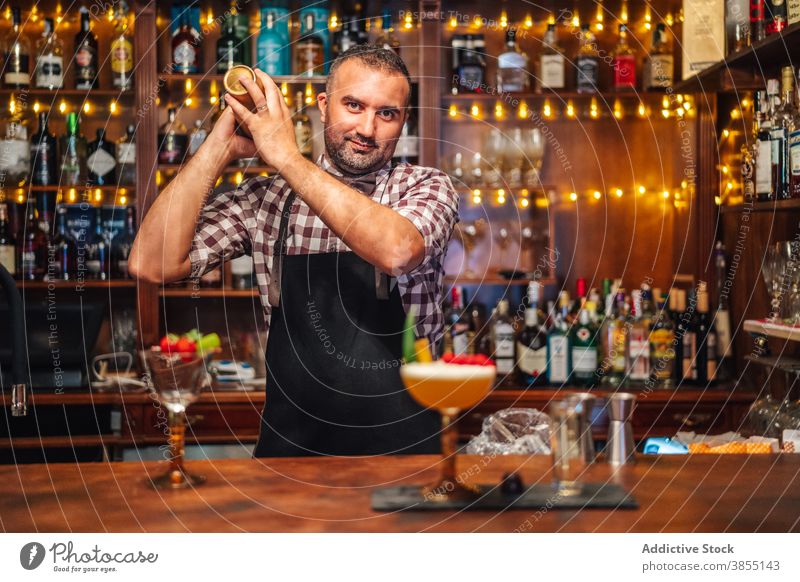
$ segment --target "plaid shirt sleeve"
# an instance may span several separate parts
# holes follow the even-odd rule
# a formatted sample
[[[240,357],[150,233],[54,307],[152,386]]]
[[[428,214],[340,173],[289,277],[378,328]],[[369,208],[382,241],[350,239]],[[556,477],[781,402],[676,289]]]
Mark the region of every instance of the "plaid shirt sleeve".
[[[252,242],[246,223],[252,214],[250,207],[249,199],[255,186],[255,178],[241,183],[236,189],[227,192],[211,194],[201,212],[189,255],[191,265],[190,278],[196,278],[217,267],[224,261],[230,260],[246,254],[251,254]]]
[[[459,221],[458,212],[459,198],[448,175],[441,171],[433,168],[425,168],[418,178],[414,176],[414,183],[407,189],[402,197],[390,207],[411,221],[417,228],[423,237],[425,250],[423,261],[413,270],[417,272],[427,268],[432,259],[438,259],[443,256],[455,225]]]

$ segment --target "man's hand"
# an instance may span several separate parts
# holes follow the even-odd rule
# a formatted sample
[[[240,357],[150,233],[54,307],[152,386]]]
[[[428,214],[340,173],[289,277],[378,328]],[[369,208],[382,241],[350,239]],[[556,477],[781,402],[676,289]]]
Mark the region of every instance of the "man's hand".
[[[264,88],[263,93],[256,83],[247,79],[241,79],[241,83],[247,90],[255,106],[255,112],[250,111],[231,95],[226,94],[225,98],[237,121],[242,124],[253,137],[256,151],[263,161],[279,171],[302,156],[296,143],[291,114],[278,87],[270,77],[258,68],[254,70]]]
[[[224,110],[212,129],[206,141],[220,159],[226,160],[226,165],[243,158],[251,158],[257,156],[256,147],[253,140],[236,134],[236,119],[232,110],[228,107]]]

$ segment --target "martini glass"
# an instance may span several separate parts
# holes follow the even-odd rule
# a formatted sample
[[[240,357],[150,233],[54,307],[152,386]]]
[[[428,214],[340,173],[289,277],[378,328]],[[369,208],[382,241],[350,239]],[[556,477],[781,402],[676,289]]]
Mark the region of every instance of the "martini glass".
[[[413,363],[401,365],[400,374],[406,388],[414,400],[424,407],[437,410],[442,417],[441,446],[442,451],[441,474],[436,482],[422,488],[421,493],[427,503],[445,504],[452,501],[474,499],[480,492],[478,488],[461,482],[456,475],[456,466],[457,432],[455,422],[460,410],[474,406],[488,394],[495,380],[496,370],[494,366],[461,365],[438,363]]]
[[[177,354],[166,354],[154,347],[145,353],[145,360],[148,367],[154,390],[159,400],[168,409],[169,429],[169,467],[166,473],[150,479],[152,486],[157,489],[179,489],[197,486],[206,481],[205,477],[190,474],[184,467],[185,431],[185,415],[187,407],[198,399],[201,391],[208,383],[207,364],[214,353],[206,353],[202,356],[194,355],[189,359],[183,359]]]
[[[459,222],[456,226],[456,232],[460,239],[465,255],[465,262],[466,268],[463,274],[465,278],[471,278],[475,277],[479,274],[471,268],[471,252],[475,249],[477,242],[485,236],[487,228],[487,221],[482,218],[470,222],[464,223]]]

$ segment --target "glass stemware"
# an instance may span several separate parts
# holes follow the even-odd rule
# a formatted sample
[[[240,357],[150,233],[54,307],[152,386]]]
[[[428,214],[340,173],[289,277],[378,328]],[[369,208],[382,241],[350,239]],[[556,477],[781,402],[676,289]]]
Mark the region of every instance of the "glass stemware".
[[[486,220],[481,218],[470,222],[459,222],[456,227],[456,232],[458,235],[465,253],[465,269],[463,275],[467,278],[477,277],[477,273],[472,269],[471,262],[471,255],[478,241],[484,237],[487,229],[487,224]]]
[[[503,185],[503,159],[505,151],[505,139],[499,128],[493,128],[488,137],[483,149],[483,158],[484,166],[483,177],[486,186],[492,188],[501,188]]]
[[[531,128],[524,131],[522,138],[522,147],[527,163],[526,169],[523,174],[523,181],[529,187],[541,185],[540,174],[543,163],[545,151],[545,146],[541,131],[537,128]]]
[[[771,298],[771,310],[768,321],[772,323],[780,323],[780,311],[782,291],[782,285],[787,258],[781,247],[779,242],[767,248],[767,251],[762,263],[762,274],[769,294]]]
[[[442,417],[441,444],[442,454],[440,475],[436,482],[422,488],[421,493],[427,503],[447,503],[456,500],[473,499],[481,493],[478,488],[464,483],[456,474],[456,460],[458,432],[455,422],[461,410],[472,407],[483,399],[489,392],[494,383],[496,371],[494,366],[461,365],[437,363],[421,363],[415,362],[400,366],[400,374],[406,388],[414,400],[424,407],[437,410]]]
[[[184,467],[185,431],[185,415],[187,407],[198,399],[201,391],[209,382],[207,371],[207,364],[213,354],[193,355],[188,359],[177,354],[166,354],[154,348],[145,352],[144,357],[155,392],[160,402],[168,409],[169,429],[169,467],[166,473],[150,479],[152,486],[157,489],[178,489],[196,486],[206,481],[205,477],[190,474]]]
[[[498,272],[507,269],[506,260],[506,252],[511,243],[511,230],[505,225],[499,225],[501,226],[495,230],[494,239],[500,249],[499,266]]]
[[[505,176],[507,183],[510,188],[519,188],[523,186],[523,172],[525,168],[525,156],[523,148],[523,134],[522,129],[517,127],[513,129],[511,134],[505,141],[505,148],[503,164],[505,171]]]

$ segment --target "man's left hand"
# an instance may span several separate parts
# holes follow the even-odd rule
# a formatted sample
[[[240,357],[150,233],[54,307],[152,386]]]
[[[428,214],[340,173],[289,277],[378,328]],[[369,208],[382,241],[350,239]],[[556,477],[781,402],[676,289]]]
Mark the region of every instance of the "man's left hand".
[[[246,79],[239,81],[247,90],[255,106],[255,111],[251,112],[233,96],[226,94],[225,99],[237,119],[247,130],[253,138],[258,154],[265,164],[274,167],[279,171],[291,162],[302,156],[296,143],[291,114],[278,87],[268,75],[259,69],[254,70],[264,88],[263,93],[256,82]]]

